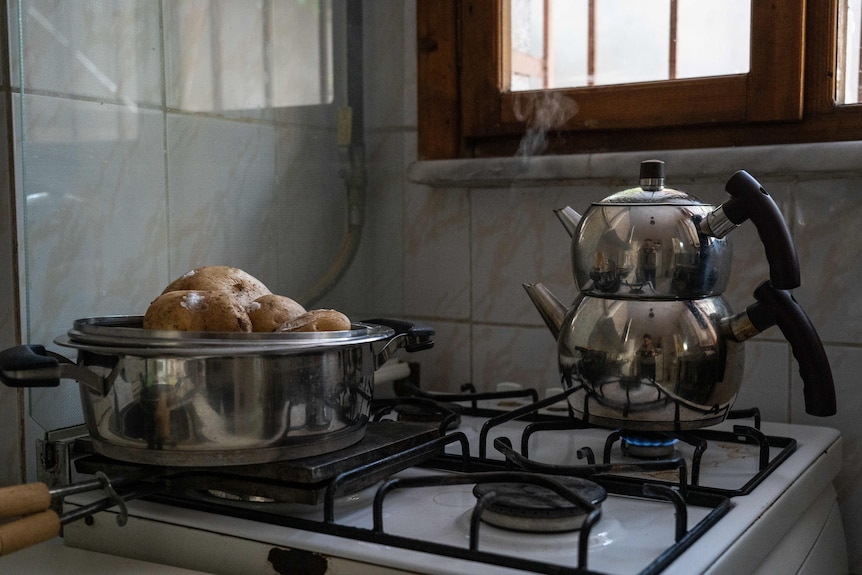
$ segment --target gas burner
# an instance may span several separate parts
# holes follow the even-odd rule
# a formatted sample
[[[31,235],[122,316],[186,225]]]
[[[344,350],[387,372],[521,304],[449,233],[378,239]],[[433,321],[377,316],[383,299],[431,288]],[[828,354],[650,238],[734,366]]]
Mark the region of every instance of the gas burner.
[[[460,413],[464,410],[462,406],[454,403],[434,402],[429,401],[420,403],[410,403],[406,402],[395,405],[393,409],[396,413],[398,422],[428,423],[439,424],[446,422],[446,431],[450,431],[456,429],[461,423]]]
[[[537,485],[525,483],[481,483],[474,486],[473,493],[478,499],[492,492],[496,493],[496,497],[483,511],[481,519],[490,525],[511,530],[535,533],[554,533],[580,530],[586,516],[585,511],[550,489]],[[577,494],[583,499],[597,506],[607,497],[607,491],[601,486],[591,481],[576,477],[556,476],[548,476]]]
[[[621,443],[621,448],[623,453],[628,456],[641,459],[662,459],[672,457],[674,453],[677,439],[660,432],[636,431],[620,431]]]

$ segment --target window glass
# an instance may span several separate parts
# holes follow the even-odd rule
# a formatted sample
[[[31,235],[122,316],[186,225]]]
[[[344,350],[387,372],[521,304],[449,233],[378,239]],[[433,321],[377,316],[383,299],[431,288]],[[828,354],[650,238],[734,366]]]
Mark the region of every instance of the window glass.
[[[748,73],[749,67],[751,0],[512,0],[511,16],[512,52],[511,89],[571,88],[599,85],[608,85]]]
[[[552,85],[560,87],[577,87],[589,85],[587,62],[588,62],[588,45],[587,36],[589,29],[588,19],[582,16],[587,12],[588,0],[580,0],[564,1],[555,0],[553,4],[553,15],[551,31],[552,38],[563,38],[567,36],[580,41],[556,42],[551,42],[551,57],[554,64]]]
[[[855,104],[860,103],[860,75],[862,71],[860,64],[860,53],[862,49],[862,40],[860,40],[860,29],[862,29],[862,0],[845,0],[839,8],[838,31],[839,42],[836,90],[836,99],[839,103],[848,104]]]
[[[686,78],[731,74],[743,74],[749,72],[750,32],[750,13],[751,9],[749,0],[724,0],[720,2],[705,2],[701,0],[678,0],[677,41],[676,62],[678,78]]]
[[[532,0],[512,0],[511,6],[512,16],[511,28],[512,54],[514,61],[512,80],[513,89],[520,90],[540,89],[550,87],[545,83],[546,75],[543,69],[546,60],[544,56],[545,50],[544,38],[546,33],[545,2]]]
[[[593,36],[595,67],[593,76],[595,85],[605,85],[667,79],[669,59],[670,0],[599,0],[595,3],[595,29]],[[553,41],[565,42],[562,37]]]

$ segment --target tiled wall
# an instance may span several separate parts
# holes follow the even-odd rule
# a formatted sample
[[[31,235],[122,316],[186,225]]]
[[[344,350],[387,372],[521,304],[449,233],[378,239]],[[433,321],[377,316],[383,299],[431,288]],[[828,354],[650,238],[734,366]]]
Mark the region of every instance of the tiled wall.
[[[172,277],[199,263],[231,263],[247,268],[282,292],[304,291],[338,251],[344,205],[336,150],[323,140],[332,135],[332,123],[295,122],[291,119],[234,117],[169,108],[164,99],[175,82],[162,68],[164,43],[154,39],[152,27],[172,22],[155,8],[169,3],[141,0],[134,2],[73,2],[76,7],[135,5],[140,21],[134,41],[121,52],[135,62],[135,109],[118,96],[85,91],[75,84],[26,92],[22,100],[13,89],[19,130],[35,136],[19,150],[27,208],[21,256],[26,256],[27,339],[48,342],[79,316],[138,311]],[[415,164],[416,135],[415,16],[413,2],[398,0],[365,1],[364,68],[368,185],[362,246],[355,262],[324,303],[358,314],[400,313],[433,324],[438,334],[435,348],[411,359],[421,360],[424,385],[433,389],[452,389],[469,380],[484,389],[506,379],[534,384],[556,381],[555,345],[520,285],[542,280],[564,300],[572,298],[567,236],[551,211],[566,204],[582,211],[592,201],[634,184],[641,154]],[[854,570],[862,573],[862,483],[858,481],[862,451],[856,417],[862,406],[855,382],[862,371],[862,309],[852,297],[862,281],[862,252],[856,231],[861,214],[862,144],[721,150],[651,154],[667,161],[668,183],[716,204],[724,199],[723,184],[735,170],[745,168],[762,181],[783,208],[799,248],[804,284],[794,293],[819,330],[831,361],[839,397],[839,415],[822,421],[803,415],[796,365],[777,327],[747,343],[747,376],[737,405],[759,405],[767,419],[836,426],[844,435],[844,469],[837,483]],[[765,264],[753,229],[746,225],[731,236],[736,249],[729,301],[738,310],[751,301],[751,292],[765,276]],[[61,403],[53,393],[39,406],[47,419],[74,419],[76,395]],[[22,5],[58,9],[67,2],[26,1]],[[7,436],[9,421],[1,419],[0,438]],[[54,73],[37,76],[43,83],[57,80]],[[24,37],[30,26],[43,25],[25,18]],[[106,134],[95,141],[84,136],[94,133]],[[24,65],[39,68],[39,58]]]

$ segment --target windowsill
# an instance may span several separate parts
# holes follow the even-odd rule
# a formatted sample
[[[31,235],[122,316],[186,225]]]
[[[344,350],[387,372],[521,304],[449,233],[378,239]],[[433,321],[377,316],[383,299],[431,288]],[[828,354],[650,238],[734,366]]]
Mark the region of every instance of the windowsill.
[[[554,156],[418,161],[408,167],[407,176],[409,181],[438,188],[492,188],[496,187],[565,185],[598,183],[605,184],[624,184],[630,182],[641,160],[660,159],[668,163],[668,173],[672,173],[676,182],[691,181],[703,178],[724,177],[741,169],[757,174],[758,178],[808,179],[839,178],[862,175],[862,141],[844,142],[666,151],[662,152],[635,152]]]

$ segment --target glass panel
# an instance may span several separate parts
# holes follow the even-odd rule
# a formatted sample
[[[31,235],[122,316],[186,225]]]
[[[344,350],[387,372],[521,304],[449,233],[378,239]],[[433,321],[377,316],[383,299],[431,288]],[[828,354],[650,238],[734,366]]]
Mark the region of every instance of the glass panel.
[[[678,0],[677,47],[676,58],[677,78],[686,78],[748,73],[749,69],[750,37],[750,0],[725,0],[709,3],[698,0]]]
[[[595,70],[593,76],[595,85],[604,85],[667,79],[669,58],[670,2],[666,0],[598,0],[595,4]]]
[[[588,55],[588,19],[582,16],[587,13],[588,5],[588,0],[554,0],[552,10],[551,30],[552,38],[571,38],[566,42],[551,42],[551,56],[554,64],[552,68],[552,85],[560,87],[588,86],[588,71],[587,67]]]
[[[512,84],[521,90],[540,89],[545,87],[543,70],[545,17],[544,2],[533,0],[512,0],[511,6],[512,14],[512,51],[514,62],[512,80]]]
[[[9,2],[11,83],[21,88],[13,93],[16,195],[24,339],[73,358],[75,351],[51,343],[80,317],[142,313],[171,277],[204,263],[223,263],[249,270],[281,293],[301,294],[309,289],[301,282],[321,277],[340,246],[346,204],[342,205],[344,162],[335,106],[348,106],[345,76],[355,63],[346,53],[347,2],[330,0],[261,0],[253,3],[227,0],[21,0]],[[28,390],[29,414],[34,424],[46,430],[80,424],[83,418],[77,384],[65,381],[60,387]]]
[[[751,0],[512,0],[512,66],[511,89],[564,88],[747,73],[749,69],[750,22]]]
[[[862,66],[860,66],[860,52],[862,52],[862,0],[844,0],[839,6],[838,33],[839,42],[838,57],[838,68],[836,78],[836,100],[842,104],[858,104],[862,99],[860,92],[860,75],[862,75]]]
[[[165,4],[165,29],[168,106],[188,111],[216,111],[257,110],[283,107],[326,104],[332,101],[332,66],[331,3],[327,0],[256,3],[253,9],[248,5],[227,0],[186,0]],[[246,33],[257,39],[251,42]]]

